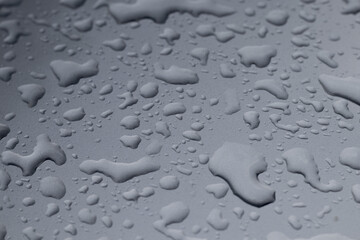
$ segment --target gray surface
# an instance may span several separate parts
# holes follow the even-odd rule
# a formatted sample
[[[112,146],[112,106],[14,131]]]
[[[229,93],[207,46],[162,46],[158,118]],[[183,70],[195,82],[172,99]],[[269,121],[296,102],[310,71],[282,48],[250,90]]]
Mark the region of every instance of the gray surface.
[[[172,13],[165,24],[156,24],[150,20],[141,20],[138,28],[132,29],[129,24],[116,24],[105,8],[93,10],[91,0],[75,11],[59,5],[55,0],[45,1],[25,1],[18,7],[11,8],[13,12],[7,19],[18,18],[32,34],[21,38],[16,45],[2,44],[1,55],[12,49],[16,54],[16,59],[10,62],[0,59],[1,66],[13,66],[18,69],[9,83],[0,82],[0,115],[15,111],[16,118],[7,123],[12,132],[0,142],[0,148],[4,149],[7,139],[18,135],[20,142],[14,151],[23,154],[30,154],[40,133],[46,133],[65,150],[68,159],[65,165],[57,166],[48,161],[41,165],[33,176],[23,177],[20,170],[13,166],[2,166],[10,173],[12,180],[8,190],[0,192],[0,197],[9,196],[15,207],[9,209],[1,202],[0,222],[7,227],[9,239],[23,239],[22,229],[32,225],[46,239],[54,239],[54,229],[61,230],[55,239],[64,239],[71,236],[62,230],[66,225],[73,222],[79,232],[73,239],[97,239],[105,235],[110,239],[162,239],[169,239],[152,228],[152,223],[159,219],[158,212],[164,205],[180,200],[190,206],[190,215],[183,223],[175,224],[174,228],[183,228],[187,235],[194,236],[190,229],[195,224],[208,229],[197,236],[209,239],[242,239],[247,236],[264,240],[269,232],[279,230],[291,237],[310,237],[321,233],[336,232],[358,239],[359,204],[353,201],[350,190],[352,185],[359,182],[358,172],[341,165],[337,160],[342,148],[359,145],[358,122],[359,107],[350,102],[350,109],[355,115],[354,119],[347,120],[355,125],[355,129],[350,131],[339,128],[328,96],[319,85],[318,75],[322,73],[359,77],[358,42],[359,27],[356,15],[341,15],[342,1],[318,1],[314,4],[304,5],[297,1],[266,1],[267,7],[263,9],[256,7],[257,1],[221,1],[237,10],[235,14],[221,18],[205,15],[195,18],[187,14]],[[210,173],[206,164],[191,168],[191,161],[198,162],[197,156],[202,153],[211,154],[225,142],[229,141],[252,145],[266,156],[268,171],[260,176],[261,181],[270,181],[272,188],[276,189],[276,202],[261,208],[253,207],[245,203],[229,191],[224,199],[216,199],[205,191],[205,186],[212,183],[225,182]],[[115,155],[121,162],[131,162],[144,156],[146,147],[150,142],[144,135],[138,149],[134,150],[122,146],[118,138],[125,134],[141,134],[141,130],[152,128],[161,117],[171,124],[172,136],[165,140],[157,133],[149,137],[163,143],[162,151],[154,157],[162,165],[159,171],[119,184],[104,176],[107,187],[90,184],[90,176],[80,172],[78,165],[85,159],[112,159]],[[277,130],[272,141],[249,141],[248,136],[251,132],[263,135],[264,131],[275,129],[267,116],[278,111],[262,112],[262,108],[270,101],[279,101],[265,91],[256,91],[262,98],[257,103],[251,99],[255,92],[244,93],[257,80],[267,78],[278,79],[283,70],[290,74],[289,102],[301,96],[308,98],[309,94],[304,87],[308,85],[316,86],[317,92],[314,99],[323,101],[326,110],[317,114],[311,106],[306,106],[307,111],[303,113],[296,110],[296,104],[290,104],[292,115],[283,117],[282,122],[292,124],[301,119],[309,119],[321,134],[315,135],[303,128],[290,139],[284,137],[285,131]],[[281,149],[289,149],[293,147],[304,147],[313,153],[320,170],[321,181],[338,180],[345,188],[339,193],[312,192],[312,188],[304,182],[302,176],[288,173],[285,164],[279,165],[274,160],[282,155]],[[100,73],[90,79],[98,87],[90,94],[78,95],[79,87],[90,80],[84,78],[79,84],[72,86],[74,93],[70,95],[64,94],[49,66],[50,60],[59,59],[84,62],[92,57],[99,61]],[[158,61],[168,67],[172,64],[192,69],[199,74],[200,82],[194,85],[184,85],[184,89],[193,89],[198,94],[193,98],[175,91],[177,86],[164,84],[153,77],[153,63]],[[26,16],[31,13],[70,28],[73,20],[90,15],[96,20],[105,18],[107,25],[85,33],[79,33],[81,41],[71,41],[49,28],[33,25]],[[246,67],[240,64],[236,50],[244,46],[274,44],[279,52],[273,61],[278,70],[270,77],[266,68]],[[138,103],[130,108],[123,110],[116,108],[122,101],[115,96],[125,92],[127,80],[136,80],[140,86],[151,80],[160,84],[158,97],[160,103],[148,112],[142,111],[141,107],[152,100],[141,98],[138,90],[133,94],[139,99]],[[190,37],[189,32],[194,32],[198,24],[211,22],[220,30],[225,30],[225,23],[247,24],[256,27],[254,31],[247,29],[245,35],[237,35],[227,43],[220,43],[213,37]],[[296,48],[290,41],[292,28],[305,23],[310,26],[308,31],[315,37],[310,41],[310,46],[302,49],[310,56],[301,64],[302,72],[291,72],[289,65],[297,61],[291,58],[291,54]],[[167,174],[177,175],[180,180],[180,187],[172,192],[155,187],[155,195],[131,203],[122,198],[121,193],[132,188],[140,190],[147,186],[158,186],[159,179]],[[38,190],[40,176],[59,176],[65,183],[68,191],[62,200],[54,200],[43,197]],[[87,114],[83,120],[63,126],[77,131],[71,138],[60,138],[58,128],[51,119],[62,118],[63,111],[83,105]],[[21,99],[16,87],[26,83],[38,83],[46,88],[46,94],[34,108],[29,108]],[[85,198],[92,193],[100,194],[100,204],[89,207],[99,217],[96,225],[87,225],[79,222],[77,212],[86,205]],[[180,154],[173,151],[171,146],[184,140],[181,134],[197,119],[206,124],[201,133],[203,145],[191,141],[179,146]],[[225,115],[223,93],[228,88],[235,88],[240,96],[242,110],[232,115]],[[217,232],[206,223],[207,214],[215,207],[220,208],[230,223],[228,230]],[[158,37],[165,27],[170,27],[182,34],[180,40],[175,41],[172,54],[164,56],[158,54],[167,43]],[[181,121],[173,117],[163,117],[161,112],[163,105],[172,100],[183,102],[189,108]],[[286,26],[276,27],[267,23],[263,17],[273,8],[282,8],[291,14]],[[335,57],[340,67],[332,69],[317,60],[315,44],[337,53]],[[261,123],[258,129],[251,130],[243,123],[242,114],[250,109],[246,104],[253,104],[261,116]],[[125,51],[115,52],[101,45],[103,41],[119,37],[123,33],[130,36]],[[124,116],[131,115],[136,111],[140,111],[141,126],[134,130],[125,130],[118,124]],[[187,53],[196,46],[211,49],[207,66],[202,66]],[[237,65],[231,65],[238,76],[231,79],[222,78],[219,73],[219,65],[233,58],[237,60]],[[153,54],[136,58],[128,57],[126,52],[137,52],[146,41],[153,45]],[[64,42],[70,49],[83,48],[70,58],[66,52],[53,52],[53,46]],[[50,218],[45,217],[44,213],[48,202],[57,202],[60,207],[60,213]],[[306,23],[297,16],[300,9],[316,14],[317,18],[314,23]],[[114,92],[106,96],[104,101],[99,100],[98,90],[107,83],[113,83]],[[296,232],[286,220],[291,215],[299,216],[304,227]],[[171,162],[184,161],[184,167],[192,170],[192,175],[188,176],[179,173]],[[330,124],[323,132],[315,121],[321,116],[331,116]],[[99,221],[104,212],[112,216],[114,224],[109,230]],[[20,201],[29,195],[37,201],[33,207],[24,207]],[[321,220],[315,216],[326,204],[333,210]],[[231,210],[238,206],[246,210],[244,217],[239,221]],[[256,31],[263,24],[270,30],[265,39],[259,38]],[[32,79],[29,74],[32,70],[48,75],[45,80]],[[115,111],[109,120],[101,118],[100,113],[110,108]],[[57,107],[52,106],[52,97],[70,100]],[[245,7],[253,7],[256,11],[256,16],[248,17],[244,14]],[[130,231],[122,226],[124,219],[130,219],[135,225]],[[204,107],[201,114],[191,114],[191,108],[194,104]],[[260,214],[259,221],[250,221],[248,215],[253,210]],[[72,211],[65,210],[64,199],[73,199]],[[86,184],[90,187],[88,194],[78,194],[78,188]],[[207,99],[220,97],[219,105],[210,107]],[[303,215],[309,215],[316,221],[320,223],[319,227],[303,219]],[[306,208],[293,208],[292,203],[300,201],[306,203]],[[331,33],[339,34],[341,39],[335,42],[328,40]],[[286,183],[289,179],[298,182],[297,188],[289,188]],[[114,204],[121,207],[120,213],[112,213],[109,207]],[[15,181],[23,178],[30,179],[22,186],[16,186]],[[118,60],[116,56],[123,56],[132,66],[127,66]],[[149,70],[143,71],[138,59],[142,57]],[[336,165],[333,169],[325,162],[325,158],[331,158]],[[307,131],[308,140],[301,140],[296,136]],[[279,215],[274,212],[275,206],[281,206],[283,214]],[[94,123],[94,131],[88,131],[87,121]],[[304,85],[300,84],[304,78],[310,78],[311,83]],[[196,147],[196,153],[186,152],[189,146]],[[40,117],[49,118],[44,124],[37,121]],[[111,71],[110,66],[119,66],[119,71]],[[39,114],[39,109],[46,109],[45,115]],[[66,149],[67,144],[72,144],[74,149]],[[4,38],[5,33],[0,31],[0,39]],[[21,221],[22,217],[28,219],[27,224]],[[207,100],[201,100],[201,95],[206,96]],[[205,115],[211,115],[211,120],[206,119]]]

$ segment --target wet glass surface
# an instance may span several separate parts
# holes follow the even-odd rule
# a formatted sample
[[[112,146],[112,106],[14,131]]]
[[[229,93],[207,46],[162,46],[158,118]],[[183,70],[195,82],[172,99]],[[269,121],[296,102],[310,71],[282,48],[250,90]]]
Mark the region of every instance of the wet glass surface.
[[[360,201],[360,157],[359,132],[360,76],[359,59],[360,1],[300,0],[136,0],[132,1],[98,0],[0,0],[0,154],[0,239],[43,239],[150,240],[255,239],[278,240],[286,239],[339,240],[359,239]]]

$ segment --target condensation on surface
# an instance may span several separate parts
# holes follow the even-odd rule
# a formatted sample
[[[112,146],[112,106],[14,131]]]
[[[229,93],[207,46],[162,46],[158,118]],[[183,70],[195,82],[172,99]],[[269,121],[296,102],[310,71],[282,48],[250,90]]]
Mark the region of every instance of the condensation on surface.
[[[185,240],[238,239],[291,240],[359,239],[360,175],[359,116],[360,110],[359,25],[360,2],[356,0],[341,1],[319,0],[125,0],[0,0],[0,149],[0,240],[19,239],[86,239],[109,240],[129,239],[144,240],[160,239]]]

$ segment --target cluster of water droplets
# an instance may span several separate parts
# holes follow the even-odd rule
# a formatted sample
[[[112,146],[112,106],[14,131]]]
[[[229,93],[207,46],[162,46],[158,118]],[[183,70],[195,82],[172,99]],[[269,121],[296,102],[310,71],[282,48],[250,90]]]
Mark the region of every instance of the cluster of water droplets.
[[[96,1],[80,0],[38,1],[0,0],[0,35],[2,39],[0,69],[0,148],[0,240],[25,238],[31,240],[52,239],[169,239],[178,240],[235,239],[300,240],[357,239],[353,232],[331,231],[339,221],[345,229],[355,228],[360,202],[360,146],[357,140],[360,82],[358,69],[349,69],[347,57],[355,61],[360,57],[351,53],[346,35],[359,20],[350,18],[360,11],[360,1],[333,2],[326,0],[270,1],[255,1],[175,0]],[[330,13],[342,20],[344,29],[326,29],[337,19],[326,20]]]

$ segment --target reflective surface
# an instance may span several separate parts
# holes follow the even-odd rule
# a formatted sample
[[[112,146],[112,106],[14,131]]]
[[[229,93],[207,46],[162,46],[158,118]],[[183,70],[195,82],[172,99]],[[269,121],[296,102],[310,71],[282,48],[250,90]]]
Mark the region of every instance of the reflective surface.
[[[88,1],[82,0],[38,1],[0,0],[0,37],[2,41],[0,67],[0,154],[0,239],[137,239],[269,239],[359,239],[358,229],[360,193],[359,98],[360,81],[359,60],[359,1],[298,0],[294,1],[236,1],[186,0]]]

